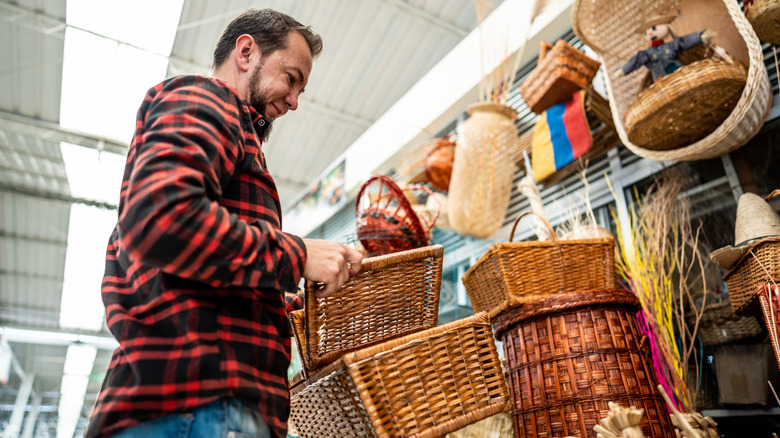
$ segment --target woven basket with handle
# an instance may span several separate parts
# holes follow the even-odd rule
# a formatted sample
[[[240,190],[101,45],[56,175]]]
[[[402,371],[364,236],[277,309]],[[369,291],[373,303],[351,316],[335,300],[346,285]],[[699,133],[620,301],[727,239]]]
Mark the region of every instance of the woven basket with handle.
[[[639,307],[639,300],[629,292],[618,290],[569,292],[550,298],[527,303],[502,314],[494,325],[496,336],[502,341],[508,364],[506,374],[511,396],[515,433],[520,438],[547,438],[573,436],[596,437],[593,427],[609,413],[608,401],[645,410],[641,426],[646,437],[674,438],[674,433],[664,400],[658,391],[649,351],[635,317]]]
[[[319,369],[349,352],[437,325],[442,268],[443,248],[440,244],[391,254],[364,259],[360,271],[349,279],[339,291],[325,298],[317,298],[314,293],[319,284],[307,281],[305,287],[304,330],[304,366],[310,371]]]
[[[763,59],[762,47],[737,2],[730,0],[629,0],[618,2],[610,0],[575,0],[572,11],[572,23],[575,34],[599,55],[602,63],[605,82],[616,129],[624,145],[637,155],[656,160],[697,160],[717,157],[740,147],[756,134],[762,125],[771,106],[772,92]],[[647,48],[647,41],[635,30],[651,15],[665,15],[669,13],[678,14],[672,24],[680,35],[708,28],[715,22],[723,24],[712,30],[717,32],[715,43],[724,48],[734,58],[747,67],[747,79],[737,102],[727,117],[704,138],[673,150],[664,151],[648,149],[632,142],[623,123],[625,112],[642,89],[644,74],[641,70],[628,75],[621,75],[616,70],[640,50]]]
[[[756,290],[759,285],[780,281],[780,236],[761,242],[749,251],[723,276],[727,284],[732,305],[734,312],[741,315],[756,315],[760,312]],[[775,190],[766,197],[767,202],[780,195],[780,190]]]
[[[342,437],[439,437],[505,410],[510,399],[487,314],[482,313],[347,354],[292,390],[290,419],[303,438]]]
[[[531,111],[540,114],[545,110],[556,104],[570,100],[573,93],[589,86],[600,66],[599,62],[589,57],[563,40],[558,40],[554,46],[544,41],[541,42],[537,67],[518,88],[524,100]]]
[[[475,312],[486,311],[494,318],[511,307],[570,291],[596,289],[610,289],[616,286],[614,239],[610,237],[592,239],[558,240],[549,222],[543,217],[539,216],[547,228],[552,241],[512,242],[515,230],[521,218],[534,212],[528,210],[516,218],[508,243],[498,243],[491,246],[463,276],[463,281]]]

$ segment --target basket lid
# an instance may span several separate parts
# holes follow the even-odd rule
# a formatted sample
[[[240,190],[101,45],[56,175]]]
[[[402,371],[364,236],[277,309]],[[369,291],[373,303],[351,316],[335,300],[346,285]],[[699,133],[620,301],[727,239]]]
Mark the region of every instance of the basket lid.
[[[619,289],[606,289],[602,290],[579,291],[566,293],[520,305],[501,314],[494,324],[494,330],[496,337],[500,338],[503,333],[522,321],[547,315],[597,305],[620,306],[628,306],[638,309],[640,302],[633,293]]]

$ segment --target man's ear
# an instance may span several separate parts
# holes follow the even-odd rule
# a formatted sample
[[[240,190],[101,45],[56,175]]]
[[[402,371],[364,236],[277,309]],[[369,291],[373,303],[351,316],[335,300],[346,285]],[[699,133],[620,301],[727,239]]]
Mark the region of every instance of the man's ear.
[[[245,72],[249,70],[250,62],[251,58],[258,55],[255,50],[256,45],[252,35],[244,34],[237,38],[234,54],[237,66],[240,70]]]

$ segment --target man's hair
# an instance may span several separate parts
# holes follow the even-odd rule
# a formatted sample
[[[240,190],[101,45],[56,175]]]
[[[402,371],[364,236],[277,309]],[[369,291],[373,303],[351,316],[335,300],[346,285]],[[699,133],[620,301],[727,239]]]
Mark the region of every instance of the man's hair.
[[[288,35],[295,30],[302,35],[308,44],[312,57],[315,58],[321,53],[323,45],[320,35],[288,15],[271,9],[249,9],[231,21],[222,34],[216,45],[213,58],[213,67],[216,68],[220,66],[227,60],[228,56],[235,47],[235,43],[238,37],[244,34],[251,35],[265,57],[280,49],[286,49],[288,42]]]

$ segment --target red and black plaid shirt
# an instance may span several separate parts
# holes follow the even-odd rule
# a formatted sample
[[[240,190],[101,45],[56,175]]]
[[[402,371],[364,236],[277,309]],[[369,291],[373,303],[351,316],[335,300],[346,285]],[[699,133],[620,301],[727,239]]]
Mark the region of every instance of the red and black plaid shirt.
[[[295,291],[304,269],[306,254],[301,238],[281,232],[281,207],[273,179],[266,168],[261,139],[268,121],[238,96],[233,88],[220,81],[200,75],[170,78],[148,91],[138,112],[135,133],[129,149],[121,191],[118,222],[108,244],[102,292],[108,326],[121,345],[115,351],[88,427],[87,436],[105,436],[160,416],[182,412],[229,396],[257,408],[276,435],[284,437],[289,410],[289,395],[286,377],[290,359],[290,327],[285,312],[302,305],[299,298],[286,302],[282,291]]]

